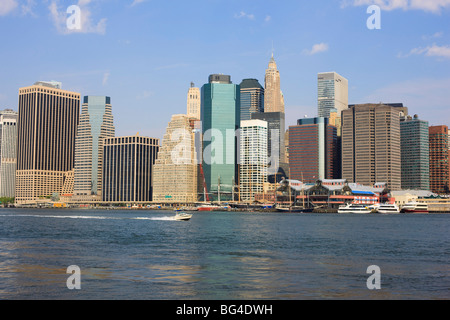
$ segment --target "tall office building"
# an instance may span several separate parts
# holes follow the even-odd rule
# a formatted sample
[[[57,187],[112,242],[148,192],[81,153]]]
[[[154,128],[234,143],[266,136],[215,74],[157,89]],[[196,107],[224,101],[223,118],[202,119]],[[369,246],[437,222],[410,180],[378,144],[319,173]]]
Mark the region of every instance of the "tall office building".
[[[17,121],[18,113],[10,109],[6,109],[0,112],[0,197],[4,197],[13,198],[15,195],[15,179],[17,156]]]
[[[153,187],[152,182],[153,168],[159,149],[159,139],[137,136],[115,137],[104,139],[104,148],[102,188],[102,200],[106,202],[135,202],[143,203],[152,201]]]
[[[365,185],[373,185],[376,183],[387,183],[391,190],[401,190],[401,158],[400,135],[400,113],[397,108],[381,104],[364,104],[362,105],[355,105],[348,109],[342,112],[342,178],[347,180],[350,183],[359,183]]]
[[[281,88],[280,74],[275,61],[273,53],[265,74],[265,85],[264,112],[285,112],[284,99],[283,94]]]
[[[319,179],[335,179],[335,169],[339,164],[336,157],[336,144],[337,134],[336,127],[329,124],[328,118],[319,117],[315,118],[309,118],[299,119],[296,126],[289,126],[289,157],[290,179],[299,180],[305,182],[314,182]]]
[[[201,93],[199,88],[195,87],[194,83],[191,82],[191,86],[189,90],[188,89],[187,100],[187,113],[188,117],[200,120],[201,116]]]
[[[401,179],[402,183],[402,189],[410,189],[429,190],[430,184],[430,159],[429,154],[430,150],[429,145],[429,126],[428,121],[420,120],[416,114],[414,117],[408,116],[401,118],[400,126],[401,132],[401,167],[402,175]]]
[[[210,195],[210,200],[231,200],[234,186],[237,182],[238,174],[237,164],[238,160],[238,138],[236,134],[240,124],[240,89],[239,85],[232,84],[230,75],[213,74],[209,78],[209,83],[203,85],[201,91],[202,117],[203,149],[203,173],[207,191]]]
[[[255,194],[260,194],[264,192],[264,183],[267,182],[267,139],[268,125],[266,121],[258,120],[247,120],[245,121],[241,121],[240,144],[240,173],[239,177],[240,187],[240,201],[253,202]]]
[[[79,93],[62,90],[59,82],[37,82],[32,86],[19,89],[19,112],[17,124],[18,135],[16,185],[16,202],[20,204],[32,202],[51,196],[55,193],[60,194],[65,180],[74,167],[75,138],[79,119],[80,99]]]
[[[450,170],[449,165],[450,161],[449,156],[450,156],[448,146],[448,127],[445,125],[440,125],[438,126],[433,126],[429,127],[429,136],[430,158],[430,190],[436,193],[450,193]]]
[[[323,117],[330,118],[330,113],[335,112],[337,113],[336,117],[341,118],[341,112],[348,108],[348,80],[335,72],[327,72],[325,73],[318,73],[318,113],[319,117]],[[340,135],[339,131],[337,135]]]
[[[103,157],[103,138],[115,137],[115,129],[113,119],[111,101],[110,97],[100,96],[85,96],[83,101],[82,108],[78,130],[75,142],[75,160],[74,183],[74,200],[101,200]]]
[[[194,128],[196,120],[180,113],[179,115],[173,115],[169,123],[160,148],[153,172],[153,201],[160,203],[168,202],[183,203],[193,203],[198,200],[197,187],[197,156],[195,148],[195,135]]]
[[[245,79],[240,83],[241,97],[241,121],[246,120],[250,120],[252,113],[264,113],[264,89],[258,81],[257,79]]]

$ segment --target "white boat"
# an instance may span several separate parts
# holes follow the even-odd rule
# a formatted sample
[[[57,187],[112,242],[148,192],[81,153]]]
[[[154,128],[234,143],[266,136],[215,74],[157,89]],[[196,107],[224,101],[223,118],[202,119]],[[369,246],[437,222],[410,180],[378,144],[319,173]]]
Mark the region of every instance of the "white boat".
[[[178,221],[187,221],[191,219],[192,218],[192,214],[188,214],[183,212],[180,212],[175,215],[174,219]]]
[[[384,203],[382,204],[380,204],[380,205],[377,212],[380,213],[384,214],[395,213],[400,213],[400,209],[399,208],[396,204]]]
[[[338,210],[338,213],[362,213],[366,214],[371,213],[371,211],[368,207],[367,205],[362,204],[358,204],[350,203],[352,204],[342,205],[340,206]]]
[[[406,203],[406,204],[402,206],[401,212],[408,213],[429,213],[428,205],[426,203],[410,202],[411,203]]]

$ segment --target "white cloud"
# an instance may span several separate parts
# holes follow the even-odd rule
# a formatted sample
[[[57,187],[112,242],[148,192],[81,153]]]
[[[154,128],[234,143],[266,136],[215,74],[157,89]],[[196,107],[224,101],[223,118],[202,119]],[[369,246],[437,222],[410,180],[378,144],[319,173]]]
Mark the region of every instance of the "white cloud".
[[[271,16],[269,15],[267,15],[265,19],[265,22],[267,22],[271,21]]]
[[[341,0],[341,8],[349,6],[364,6],[377,5],[383,10],[389,11],[398,9],[407,10],[424,10],[422,11],[438,14],[442,11],[442,9],[450,8],[450,0]]]
[[[110,75],[110,72],[105,72],[103,76],[103,78],[102,82],[103,86],[107,85]]]
[[[132,7],[147,1],[148,0],[134,0],[131,5],[131,7]]]
[[[303,53],[309,55],[313,55],[318,53],[325,52],[329,50],[329,48],[328,44],[324,43],[320,43],[318,44],[314,44],[311,50],[303,50]]]
[[[250,20],[255,20],[255,18],[254,14],[249,14],[243,11],[242,10],[239,14],[235,14],[235,16],[233,16],[237,19],[246,18]]]
[[[77,5],[80,7],[81,13],[81,29],[72,29],[67,28],[67,20],[70,16],[66,11],[67,7],[60,8],[58,0],[52,0],[48,8],[50,13],[51,18],[58,32],[62,34],[85,33],[94,33],[104,35],[106,32],[106,18],[101,19],[97,24],[93,23],[91,16],[92,14],[88,6],[91,2],[91,0],[79,0]]]
[[[399,59],[400,58],[404,58],[408,57],[412,55],[424,55],[428,57],[436,57],[441,58],[450,59],[450,46],[439,46],[435,44],[431,45],[433,46],[430,46],[422,48],[415,48],[411,50],[408,54],[398,54]]]
[[[0,3],[0,16],[4,16],[8,14],[14,10],[18,5],[18,4],[17,0],[1,0]]]

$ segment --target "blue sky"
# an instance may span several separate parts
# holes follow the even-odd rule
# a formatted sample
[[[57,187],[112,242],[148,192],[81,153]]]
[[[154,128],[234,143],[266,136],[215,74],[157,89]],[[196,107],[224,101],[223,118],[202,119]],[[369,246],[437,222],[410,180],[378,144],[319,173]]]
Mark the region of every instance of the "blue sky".
[[[317,72],[336,71],[349,80],[349,103],[384,102],[403,102],[410,110],[410,114],[417,114],[432,125],[450,124],[450,0],[319,0],[315,1],[291,0],[197,0],[189,1],[167,0],[0,0],[0,110],[7,107],[17,110],[19,88],[30,85],[39,80],[61,80],[65,89],[79,92],[83,95],[109,95],[112,100],[117,135],[130,135],[138,133],[161,139],[172,114],[186,113],[186,96],[191,80],[200,88],[212,73],[230,74],[233,82],[238,84],[245,78],[257,78],[264,86],[264,74],[270,58],[273,43],[275,57],[281,74],[281,85],[285,97],[287,126],[295,124],[298,117],[317,115]],[[81,8],[82,29],[73,33],[66,28],[67,8],[75,4]],[[381,30],[369,30],[365,23],[371,15],[366,12],[371,3],[381,7]]]

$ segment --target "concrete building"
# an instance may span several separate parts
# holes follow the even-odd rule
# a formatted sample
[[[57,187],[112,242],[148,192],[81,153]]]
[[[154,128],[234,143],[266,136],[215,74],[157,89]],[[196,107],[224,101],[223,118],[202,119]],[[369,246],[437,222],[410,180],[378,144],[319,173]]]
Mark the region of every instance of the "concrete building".
[[[203,149],[203,159],[202,168],[207,191],[211,200],[231,200],[233,194],[234,186],[237,182],[238,176],[238,138],[236,134],[240,124],[240,89],[239,85],[232,84],[230,75],[214,74],[209,76],[209,83],[203,85],[201,90]]]
[[[195,147],[195,137],[194,128],[196,119],[188,117],[187,115],[180,114],[178,115],[173,115],[169,123],[164,136],[153,171],[153,201],[159,203],[194,203],[198,201],[197,186],[197,155]]]
[[[450,179],[449,156],[450,156],[448,146],[448,127],[445,125],[440,125],[438,126],[433,126],[429,127],[430,169],[430,190],[436,193],[450,193],[450,184],[449,186]]]
[[[330,118],[330,113],[335,112],[337,113],[337,117],[340,118],[341,116],[341,112],[348,108],[348,80],[335,72],[328,72],[324,73],[318,73],[318,113],[319,117]]]
[[[240,173],[239,177],[240,189],[240,201],[248,202],[251,203],[255,201],[255,195],[264,192],[264,183],[267,182],[267,162],[268,158],[267,153],[267,139],[268,125],[266,121],[258,120],[247,120],[245,121],[241,121],[240,144]]]
[[[152,202],[153,189],[152,182],[153,168],[159,149],[159,139],[137,136],[133,136],[106,138],[104,142],[103,174],[102,183],[102,198],[103,202],[136,203]]]
[[[245,79],[240,83],[241,101],[241,121],[247,120],[251,120],[251,114],[256,113],[264,113],[264,89],[258,81],[257,79]]]
[[[275,61],[273,53],[268,66],[265,75],[265,85],[264,112],[280,112],[284,113],[285,109],[283,93],[282,94],[281,87],[280,74]]]
[[[17,156],[17,121],[18,113],[10,109],[6,109],[0,112],[0,197],[15,198],[15,180]]]
[[[103,144],[104,138],[115,137],[115,129],[113,119],[111,101],[110,97],[100,96],[85,96],[82,106],[82,110],[75,143],[75,160],[74,183],[74,200],[101,200],[103,157]]]
[[[19,114],[17,123],[18,137],[16,184],[16,203],[20,204],[31,203],[50,197],[54,194],[61,194],[65,179],[74,167],[75,138],[79,119],[80,99],[79,93],[62,90],[59,82],[37,82],[32,86],[19,89]]]
[[[401,157],[400,134],[400,113],[397,108],[381,104],[363,104],[361,105],[355,105],[348,109],[342,112],[342,178],[347,180],[350,183],[358,183],[369,186],[379,182],[385,182],[391,190],[401,190]]]
[[[408,189],[429,190],[430,186],[430,159],[429,154],[430,150],[429,145],[429,126],[428,121],[420,120],[416,114],[414,117],[408,116],[401,118],[400,126],[401,132],[401,156],[402,162],[401,166],[402,174],[402,189]]]
[[[195,84],[191,82],[191,86],[189,90],[188,89],[187,100],[187,116],[195,119],[200,120],[201,116],[201,95],[200,88],[195,87]]]

